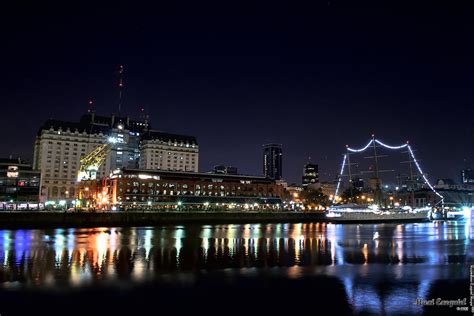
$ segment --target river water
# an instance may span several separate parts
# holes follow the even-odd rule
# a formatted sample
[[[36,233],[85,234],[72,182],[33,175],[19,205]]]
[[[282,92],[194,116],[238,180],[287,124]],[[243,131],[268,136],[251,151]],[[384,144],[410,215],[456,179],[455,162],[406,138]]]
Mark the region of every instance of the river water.
[[[331,309],[344,314],[394,315],[439,312],[443,314],[456,313],[456,307],[436,306],[430,309],[416,303],[417,299],[441,298],[446,299],[466,298],[469,306],[470,265],[474,263],[473,229],[470,221],[441,221],[437,222],[403,224],[343,224],[309,223],[202,225],[139,227],[128,228],[114,227],[54,229],[0,230],[0,298],[5,304],[2,308],[14,311],[27,300],[39,305],[41,300],[53,300],[54,304],[74,304],[76,298],[85,298],[93,302],[104,302],[98,297],[106,297],[120,306],[121,299],[140,305],[142,299],[164,305],[196,302],[213,298],[230,311],[245,308],[236,301],[248,306],[260,305],[263,312],[267,306],[274,306],[272,313],[288,309],[296,311],[317,306]]]

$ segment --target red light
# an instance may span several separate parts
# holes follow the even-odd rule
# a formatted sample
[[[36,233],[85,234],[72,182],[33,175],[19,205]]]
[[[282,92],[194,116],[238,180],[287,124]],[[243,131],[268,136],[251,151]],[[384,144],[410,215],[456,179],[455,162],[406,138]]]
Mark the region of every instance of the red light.
[[[24,181],[20,181],[18,184],[18,186],[25,186],[25,182]]]

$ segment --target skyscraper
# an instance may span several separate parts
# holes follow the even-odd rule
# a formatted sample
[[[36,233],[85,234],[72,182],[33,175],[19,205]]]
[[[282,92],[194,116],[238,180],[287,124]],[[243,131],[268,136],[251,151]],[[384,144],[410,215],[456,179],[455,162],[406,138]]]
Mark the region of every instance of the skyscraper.
[[[266,177],[277,180],[282,180],[282,144],[267,144],[263,146],[263,172]]]
[[[316,164],[307,163],[304,167],[303,174],[302,183],[303,187],[307,187],[308,185],[317,184],[319,183],[319,178],[318,165]]]

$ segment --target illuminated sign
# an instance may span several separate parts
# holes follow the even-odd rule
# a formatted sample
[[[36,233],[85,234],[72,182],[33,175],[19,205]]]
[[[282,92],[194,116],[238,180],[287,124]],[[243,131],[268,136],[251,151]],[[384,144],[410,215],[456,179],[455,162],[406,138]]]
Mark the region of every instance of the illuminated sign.
[[[10,166],[8,167],[7,176],[9,178],[18,178],[18,167],[16,166]]]

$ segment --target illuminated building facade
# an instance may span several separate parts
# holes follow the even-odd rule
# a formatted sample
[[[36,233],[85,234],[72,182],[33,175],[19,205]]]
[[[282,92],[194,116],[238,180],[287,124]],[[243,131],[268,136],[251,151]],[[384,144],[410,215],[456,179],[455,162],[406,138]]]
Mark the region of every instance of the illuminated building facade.
[[[79,122],[71,122],[56,120],[48,120],[39,128],[34,147],[33,169],[41,171],[41,198],[42,202],[49,200],[55,201],[62,200],[70,201],[77,198],[76,185],[78,173],[80,166],[80,159],[98,147],[106,143],[112,144],[110,152],[106,160],[100,167],[97,173],[98,178],[104,178],[113,170],[120,168],[139,168],[142,162],[146,164],[150,161],[159,161],[160,150],[173,157],[181,157],[177,154],[183,153],[182,148],[186,148],[186,141],[180,147],[183,137],[174,134],[172,138],[163,138],[163,135],[172,135],[153,131],[147,120],[141,121],[132,120],[128,117],[107,116],[99,116],[94,113],[89,113],[82,116]],[[198,147],[194,139],[193,155],[194,159],[190,161],[189,165],[177,164],[178,170],[197,171],[198,159]],[[176,165],[167,161],[158,167],[166,170],[171,169]],[[194,162],[193,169],[186,168]],[[161,143],[164,139],[166,146]],[[142,155],[146,158],[141,160]]]
[[[225,207],[261,207],[265,206],[274,207],[280,204],[284,192],[284,188],[271,179],[263,177],[206,173],[164,171],[160,170],[123,169],[114,171],[111,177],[100,180],[83,181],[79,183],[78,188],[82,206],[91,206],[108,208],[114,206],[126,208],[151,206],[158,207],[198,206],[203,207],[218,205]]]
[[[198,172],[199,154],[199,148],[195,137],[189,136],[171,134],[154,131],[147,131],[143,136],[140,147],[140,153],[139,168],[144,169],[182,171]]]
[[[282,144],[267,144],[263,146],[263,173],[266,177],[277,180],[282,180]]]
[[[236,175],[238,174],[238,170],[237,167],[222,165],[218,165],[216,166],[215,166],[213,171],[214,173],[223,174],[229,174]]]
[[[318,165],[316,164],[307,163],[304,167],[303,174],[302,183],[303,187],[307,187],[311,185],[315,185],[319,184],[319,176]]]
[[[40,181],[40,172],[32,169],[31,165],[19,159],[0,159],[0,209],[29,209],[38,208]]]

